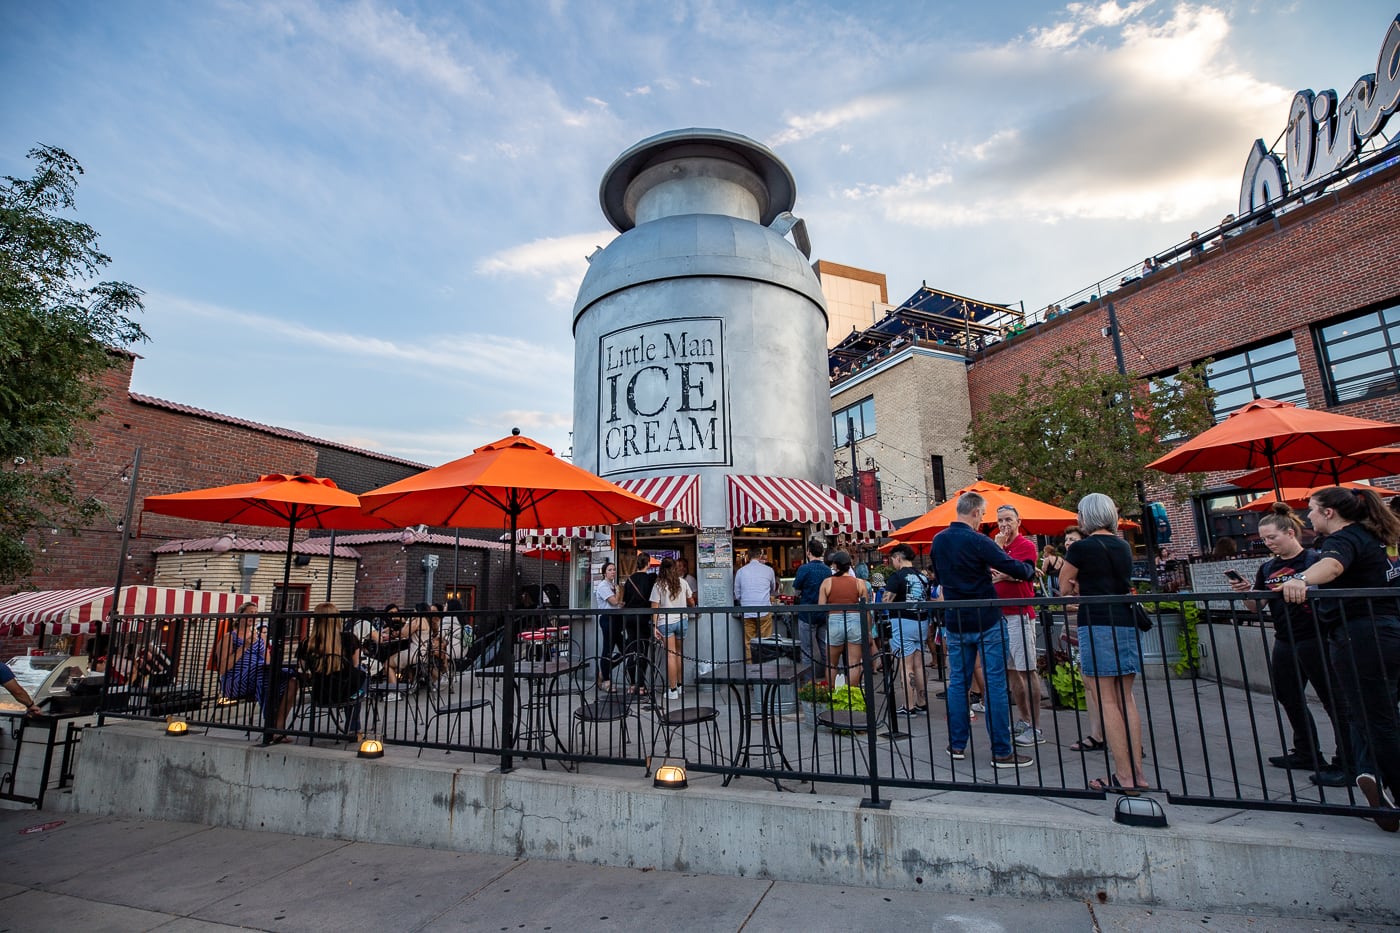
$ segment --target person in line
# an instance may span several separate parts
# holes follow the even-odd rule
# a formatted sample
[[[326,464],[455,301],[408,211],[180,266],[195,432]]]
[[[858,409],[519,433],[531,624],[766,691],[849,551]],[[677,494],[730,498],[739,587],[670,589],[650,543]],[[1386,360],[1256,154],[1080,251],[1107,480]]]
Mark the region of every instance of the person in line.
[[[344,631],[338,610],[334,603],[324,602],[314,607],[309,635],[299,643],[296,654],[298,662],[309,678],[309,690],[313,704],[324,707],[345,705],[358,698],[365,688],[366,674],[360,667],[360,644],[355,635]],[[358,733],[360,726],[360,708],[356,703],[350,708],[346,721],[346,732],[351,735]]]
[[[12,669],[6,663],[0,662],[0,684],[25,710],[25,716],[41,716],[43,712],[32,697],[18,680]]]
[[[1329,640],[1330,661],[1338,682],[1338,706],[1350,729],[1350,744],[1359,773],[1355,784],[1370,806],[1395,810],[1395,794],[1400,793],[1400,716],[1397,712],[1397,679],[1400,675],[1400,607],[1395,599],[1356,596],[1317,600],[1314,609]],[[1320,594],[1333,589],[1375,588],[1389,586],[1387,549],[1400,542],[1400,518],[1387,509],[1375,491],[1330,487],[1315,491],[1310,498],[1309,518],[1314,530],[1327,536],[1319,548],[1319,561],[1281,584],[1280,590],[1289,604],[1301,605],[1309,599],[1308,587],[1317,587]],[[1400,829],[1400,814],[1376,816],[1378,826],[1389,833]]]
[[[1008,605],[1001,608],[1005,621],[1008,642],[1006,651],[1007,673],[1012,699],[1019,717],[1013,724],[1013,742],[1019,746],[1031,746],[1045,743],[1040,724],[1041,681],[1038,670],[1038,626],[1034,606],[1027,602],[1019,605]],[[1018,510],[1011,504],[1002,504],[997,509],[998,532],[994,540],[1010,557],[1037,566],[1038,554],[1034,542],[1020,531],[1021,521]],[[1017,580],[993,568],[992,576],[998,599],[1034,599],[1034,587],[1031,581]]]
[[[862,650],[866,644],[861,635],[861,612],[852,609],[828,612],[827,632],[828,666],[834,676],[845,672],[850,687],[859,687],[863,673]],[[852,573],[852,558],[845,550],[835,550],[826,555],[833,574],[820,584],[818,605],[854,606],[870,601],[870,585]],[[874,648],[873,637],[868,640],[870,648]]]
[[[647,692],[646,677],[649,672],[642,659],[649,657],[650,643],[653,637],[651,615],[632,614],[614,622],[614,630],[618,629],[620,620],[620,651],[630,659],[626,671],[630,681],[630,689],[639,693]],[[639,550],[631,563],[632,571],[621,584],[622,605],[623,609],[640,609],[651,610],[651,593],[655,586],[656,575],[649,570],[652,558],[645,552]]]
[[[755,547],[747,551],[748,561],[735,573],[734,586],[736,605],[748,607],[770,606],[777,591],[777,577],[773,570],[762,558],[763,552]],[[771,638],[773,634],[773,612],[752,608],[742,614],[744,631],[743,645],[746,664],[752,662],[751,643],[756,638]]]
[[[982,658],[986,686],[985,703],[987,728],[995,768],[1017,768],[1031,765],[1033,758],[1015,751],[1011,735],[1004,649],[1006,638],[1002,612],[994,606],[944,609],[949,665],[947,708],[949,739],[948,754],[955,760],[964,760],[970,732],[967,685],[977,658]],[[986,509],[986,499],[974,492],[965,492],[957,499],[956,520],[933,538],[933,563],[945,601],[997,599],[990,571],[996,569],[1017,580],[1032,580],[1036,567],[1015,559],[979,531]]]
[[[657,613],[653,618],[656,637],[664,644],[666,656],[667,688],[667,700],[681,699],[682,661],[682,643],[688,631],[688,613]],[[678,562],[669,557],[662,559],[650,597],[650,604],[653,609],[672,609],[694,606],[696,601],[693,590],[680,574]]]
[[[900,665],[905,702],[896,712],[901,715],[927,715],[926,674],[923,646],[928,637],[929,612],[914,605],[891,611],[891,648]],[[914,551],[908,544],[898,544],[888,553],[893,570],[886,582],[887,601],[895,603],[919,603],[938,598],[927,576],[913,566]]]
[[[1332,721],[1339,742],[1346,732],[1337,721],[1326,654],[1316,619],[1308,603],[1290,607],[1281,595],[1262,601],[1244,600],[1245,609],[1267,615],[1273,621],[1275,636],[1270,662],[1270,673],[1276,702],[1281,706],[1290,725],[1293,743],[1286,754],[1268,758],[1273,767],[1324,772],[1327,759],[1322,756],[1315,720],[1308,709],[1305,691],[1310,682]],[[1299,536],[1305,527],[1286,503],[1275,502],[1257,525],[1261,539],[1273,556],[1259,567],[1252,583],[1237,575],[1229,584],[1234,591],[1277,591],[1285,580],[1305,571],[1320,559],[1317,551],[1302,546]],[[1347,759],[1339,748],[1337,761]],[[1351,783],[1344,773],[1341,786]]]
[[[676,558],[677,571],[682,580],[689,586],[694,597],[693,607],[698,605],[699,598],[698,581],[695,575],[691,573],[690,565],[688,559],[682,555]],[[698,612],[691,612],[689,616],[690,625],[698,625],[700,617]]]
[[[215,648],[215,667],[222,697],[235,700],[255,699],[266,718],[272,701],[265,624],[256,626],[258,612],[256,604],[249,602],[240,606],[230,626]],[[284,729],[297,697],[297,682],[294,674],[282,680],[282,691],[276,702],[272,725],[273,729]],[[270,740],[278,744],[291,741],[291,736],[279,735]]]
[[[1105,747],[1097,704],[1087,704],[1088,729],[1080,738],[1069,746],[1070,750],[1081,753],[1101,750]],[[1063,607],[1065,628],[1059,639],[1064,648],[1074,659],[1075,664],[1079,662],[1079,647],[1077,622],[1078,606],[1069,602]],[[1060,575],[1065,564],[1063,553],[1043,557],[1041,566],[1048,580],[1053,579],[1053,596],[1063,596]],[[1085,538],[1084,532],[1077,526],[1071,526],[1063,531],[1063,549],[1065,553],[1076,542]]]
[[[593,586],[593,608],[599,612],[597,619],[599,651],[598,670],[599,687],[610,690],[612,661],[614,646],[612,631],[615,626],[620,629],[622,624],[620,620],[606,614],[606,610],[620,608],[622,599],[616,583],[617,567],[612,561],[605,559],[600,576]]]
[[[1134,795],[1149,786],[1142,768],[1142,726],[1133,690],[1135,679],[1142,668],[1139,633],[1130,603],[1082,604],[1078,611],[1078,636],[1087,703],[1098,706],[1102,727],[1114,770],[1106,777],[1090,781],[1089,789]],[[1089,493],[1078,504],[1078,523],[1088,536],[1068,548],[1061,574],[1061,590],[1068,596],[1126,595],[1131,592],[1132,553],[1129,545],[1117,535],[1119,519],[1116,503],[1103,493]]]
[[[802,659],[810,668],[809,678],[814,681],[827,680],[826,614],[818,611],[798,612],[798,635]],[[807,540],[806,549],[809,559],[797,569],[793,579],[793,587],[798,605],[816,605],[819,601],[821,584],[832,575],[824,559],[826,548],[824,540],[814,536]]]

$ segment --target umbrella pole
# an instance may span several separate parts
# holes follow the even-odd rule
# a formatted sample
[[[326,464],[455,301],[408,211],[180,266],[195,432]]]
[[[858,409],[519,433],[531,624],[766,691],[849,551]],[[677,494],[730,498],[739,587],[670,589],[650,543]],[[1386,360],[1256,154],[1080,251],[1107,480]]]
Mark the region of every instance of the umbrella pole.
[[[1280,502],[1284,502],[1284,496],[1278,474],[1275,453],[1273,446],[1272,439],[1265,438],[1265,453],[1269,468],[1276,500]]]
[[[519,511],[518,490],[512,488],[509,493],[508,510],[509,516],[510,552],[507,574],[508,605],[505,613],[502,700],[502,744],[501,773],[507,773],[513,770],[513,749],[515,740],[516,668],[515,648],[518,622],[514,604],[517,561],[517,547],[516,536]]]
[[[328,572],[325,601],[329,602],[332,601],[332,587],[334,575],[335,550],[336,530],[331,528],[330,537],[330,557],[328,563]]]

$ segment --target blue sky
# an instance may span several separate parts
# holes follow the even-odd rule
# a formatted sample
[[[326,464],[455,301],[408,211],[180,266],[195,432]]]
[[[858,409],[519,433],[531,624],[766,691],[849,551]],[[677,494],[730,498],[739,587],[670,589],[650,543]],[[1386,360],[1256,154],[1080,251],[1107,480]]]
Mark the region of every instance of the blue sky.
[[[886,272],[895,303],[923,282],[980,299],[1041,307],[1216,223],[1235,207],[1248,146],[1281,133],[1295,89],[1346,89],[1375,63],[1394,6],[1372,0],[1271,2],[974,3],[500,2],[6,2],[0,5],[0,174],[28,175],[24,152],[40,142],[64,147],[85,166],[78,215],[100,231],[112,274],[148,292],[135,391],[437,465],[508,433],[512,425],[566,452],[572,415],[571,305],[589,253],[615,236],[598,210],[597,185],[614,156],[640,139],[671,128],[712,125],[765,141],[792,168],[817,258]]]

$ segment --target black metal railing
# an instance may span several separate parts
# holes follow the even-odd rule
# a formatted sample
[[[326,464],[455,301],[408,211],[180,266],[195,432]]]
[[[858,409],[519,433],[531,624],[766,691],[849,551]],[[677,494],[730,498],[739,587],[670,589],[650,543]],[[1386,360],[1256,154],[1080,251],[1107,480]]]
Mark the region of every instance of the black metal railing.
[[[858,787],[871,804],[883,803],[892,787],[1098,798],[1116,777],[1186,804],[1374,815],[1354,785],[1355,774],[1384,769],[1394,739],[1394,592],[1338,590],[1283,609],[1281,624],[1295,635],[1280,648],[1273,621],[1262,621],[1254,601],[1269,594],[1206,593],[1034,600],[1037,627],[992,628],[997,656],[1011,653],[1010,639],[1022,639],[1024,697],[1019,705],[994,673],[966,704],[972,718],[961,757],[950,755],[950,720],[943,694],[961,673],[950,666],[943,622],[982,610],[998,620],[1014,601],[702,608],[655,613],[637,610],[466,613],[423,621],[407,618],[399,631],[376,620],[353,620],[363,644],[353,685],[336,692],[302,662],[309,615],[253,616],[247,631],[284,629],[280,667],[264,642],[260,674],[242,681],[216,669],[216,649],[230,622],[205,616],[125,617],[113,625],[103,716],[154,721],[178,715],[195,728],[243,731],[250,739],[334,742],[366,734],[413,752],[468,753],[503,764],[624,765],[648,768],[663,757],[683,758],[696,773],[759,778],[784,789],[835,783]],[[1084,678],[1085,634],[1077,613],[1125,613],[1140,604],[1154,623],[1150,631],[1115,628],[1118,648],[1137,660],[1141,673],[1131,679]],[[853,648],[835,653],[797,638],[804,618],[824,631],[827,613],[850,612]],[[654,635],[653,620],[664,615],[688,629],[668,665],[668,644]],[[973,678],[965,637],[952,653]],[[504,688],[508,655],[514,670],[512,701]],[[1375,709],[1389,683],[1391,709]],[[746,628],[741,616],[766,615]]]

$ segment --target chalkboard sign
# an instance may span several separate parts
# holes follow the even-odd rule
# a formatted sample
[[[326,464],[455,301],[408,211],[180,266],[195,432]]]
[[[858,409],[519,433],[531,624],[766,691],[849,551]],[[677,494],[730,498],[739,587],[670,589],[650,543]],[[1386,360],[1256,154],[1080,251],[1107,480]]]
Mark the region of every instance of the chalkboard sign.
[[[1233,592],[1229,581],[1225,574],[1225,570],[1234,570],[1246,579],[1252,586],[1257,570],[1268,558],[1243,558],[1235,560],[1190,564],[1190,590],[1194,592]],[[1208,600],[1207,605],[1212,609],[1228,610],[1232,608],[1239,608],[1237,599],[1223,599],[1221,600]]]

